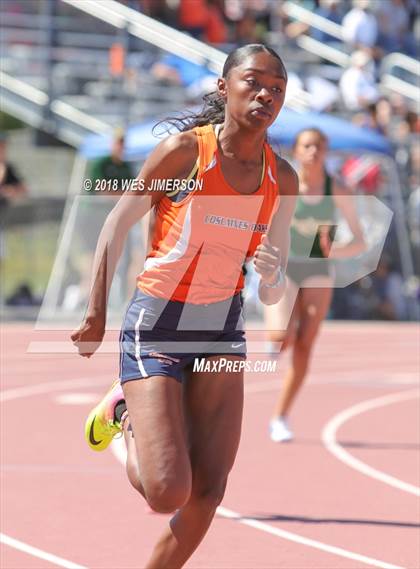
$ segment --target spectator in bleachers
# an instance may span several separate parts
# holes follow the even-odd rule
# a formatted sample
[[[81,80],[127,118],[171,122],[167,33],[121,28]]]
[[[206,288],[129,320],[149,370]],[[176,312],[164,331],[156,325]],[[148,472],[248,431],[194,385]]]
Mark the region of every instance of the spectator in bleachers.
[[[325,18],[339,25],[341,25],[344,15],[342,2],[341,4],[339,0],[319,0],[319,7],[314,12],[315,14]],[[337,42],[338,39],[320,30],[313,28],[311,32],[311,36],[318,41],[325,43]]]
[[[2,227],[5,213],[9,206],[17,202],[27,194],[27,188],[19,175],[7,159],[7,139],[5,133],[0,133],[0,264],[5,254],[5,246],[3,242]]]
[[[15,168],[7,159],[7,141],[5,133],[0,133],[0,211],[2,214],[7,206],[17,201],[24,196],[27,192],[26,186],[17,172]]]
[[[404,0],[388,0],[380,2],[376,12],[379,28],[379,33],[378,42],[385,52],[403,52],[415,55],[414,39],[411,35],[409,28],[410,23],[409,18],[409,14],[406,4]]]
[[[144,14],[157,20],[168,25],[174,25],[176,22],[176,18],[174,12],[171,8],[166,0],[130,0],[129,6],[140,10]]]
[[[387,136],[387,123],[382,120],[382,115],[378,112],[381,107],[381,98],[377,102],[369,103],[366,108],[365,112],[359,113],[353,116],[352,121],[355,124],[364,128],[368,128],[384,136]]]
[[[242,18],[236,22],[235,29],[235,34],[234,39],[235,43],[239,46],[244,45],[251,43],[258,43],[262,39],[259,35],[259,28],[258,30],[255,17],[252,11],[248,11],[244,13]]]
[[[164,83],[171,85],[180,85],[185,87],[189,87],[195,83],[199,82],[209,77],[214,77],[216,76],[203,66],[194,63],[172,54],[166,54],[151,67],[151,72],[154,77]]]
[[[371,288],[370,318],[374,319],[387,320],[404,320],[407,316],[407,310],[403,287],[403,280],[401,276],[398,272],[393,270],[390,260],[383,255],[375,272],[370,276]]]
[[[353,0],[353,7],[344,17],[342,23],[344,40],[354,49],[368,50],[373,54],[378,35],[378,24],[375,15],[372,11],[373,4],[371,0]]]
[[[351,55],[351,60],[350,67],[344,71],[339,84],[341,95],[346,108],[351,111],[359,111],[365,109],[368,105],[377,101],[379,97],[379,93],[372,69],[372,59],[366,51],[358,50]]]
[[[420,140],[418,136],[411,140],[410,149],[410,180],[409,178],[410,187],[413,188],[417,186],[420,182]]]
[[[398,131],[398,138],[402,141],[410,141],[411,139],[415,140],[419,136],[420,132],[420,119],[417,113],[411,110],[407,110],[407,111],[402,122],[400,123]]]
[[[280,6],[280,13],[282,18],[283,24],[283,29],[286,36],[290,39],[294,39],[298,37],[309,30],[310,26],[294,18],[289,17],[286,13]],[[318,7],[317,1],[309,0],[304,0],[298,3],[301,7],[314,12]]]
[[[243,45],[247,43],[264,42],[266,34],[271,28],[273,13],[277,11],[277,2],[272,0],[225,0],[224,5],[224,11],[225,17],[232,31],[231,35],[232,41],[239,45]]]
[[[132,177],[131,165],[123,159],[125,136],[124,131],[118,128],[115,133],[110,155],[100,158],[93,163],[90,176],[93,182],[104,180],[110,182],[116,180],[118,187],[117,191],[113,188],[109,189],[110,194],[116,194],[121,195],[122,191],[121,183],[125,180],[130,180]]]
[[[290,38],[294,38],[302,34],[308,33],[315,39],[324,43],[333,43],[339,41],[336,37],[332,36],[325,32],[300,21],[293,21],[286,26],[286,35]],[[340,0],[319,0],[319,4],[312,9],[313,13],[329,20],[337,24],[341,25],[344,15],[343,6]]]
[[[381,97],[376,104],[376,108],[377,120],[383,131],[384,135],[389,137],[391,128],[392,112],[392,107],[390,102],[387,97]]]
[[[407,213],[410,235],[410,239],[415,252],[414,260],[417,265],[415,269],[420,272],[420,185],[418,185],[410,194],[407,205]]]
[[[224,19],[222,6],[220,0],[208,0],[208,17],[205,29],[205,41],[211,44],[220,44],[227,43],[228,39],[228,31]]]
[[[179,28],[197,39],[203,40],[209,16],[209,6],[207,0],[180,0],[178,10],[178,22]]]

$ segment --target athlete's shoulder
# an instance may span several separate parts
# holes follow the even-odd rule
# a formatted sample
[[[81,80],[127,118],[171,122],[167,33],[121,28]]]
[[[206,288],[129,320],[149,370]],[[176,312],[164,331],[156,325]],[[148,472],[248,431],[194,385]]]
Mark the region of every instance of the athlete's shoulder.
[[[299,191],[299,183],[298,176],[295,170],[288,161],[275,154],[276,161],[277,167],[277,175],[280,195],[298,195]]]
[[[196,135],[194,131],[187,131],[170,135],[160,142],[149,157],[147,162],[149,167],[153,170],[159,168],[162,179],[167,174],[171,177],[177,177],[185,174],[186,171],[189,171],[196,160],[198,155],[198,144],[196,139]]]
[[[161,153],[167,156],[172,156],[177,158],[184,159],[187,161],[193,156],[197,156],[198,150],[198,146],[196,133],[192,130],[187,131],[170,135],[157,146],[160,147]]]

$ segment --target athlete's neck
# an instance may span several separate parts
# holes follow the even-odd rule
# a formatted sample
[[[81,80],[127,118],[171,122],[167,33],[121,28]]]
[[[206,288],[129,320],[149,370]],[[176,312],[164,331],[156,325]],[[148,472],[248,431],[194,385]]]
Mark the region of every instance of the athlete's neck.
[[[324,186],[325,180],[325,168],[323,164],[319,166],[306,167],[301,166],[298,171],[298,177],[301,185],[305,187],[307,192],[313,191],[317,192],[321,188]]]
[[[263,148],[266,135],[265,131],[255,133],[251,131],[245,131],[237,124],[227,118],[220,131],[218,138],[220,148],[224,156],[235,159],[245,163],[260,163],[263,151]]]

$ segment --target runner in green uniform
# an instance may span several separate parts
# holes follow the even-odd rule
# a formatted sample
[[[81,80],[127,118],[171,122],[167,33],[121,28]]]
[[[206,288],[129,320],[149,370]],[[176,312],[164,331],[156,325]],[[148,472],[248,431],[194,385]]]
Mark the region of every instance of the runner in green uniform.
[[[325,161],[328,145],[327,137],[317,129],[305,129],[297,135],[293,149],[294,157],[298,164],[298,173],[300,184],[299,197],[291,227],[291,246],[287,272],[288,282],[286,293],[278,304],[265,307],[265,319],[270,341],[275,344],[281,343],[282,351],[292,345],[291,364],[282,382],[279,396],[270,424],[270,437],[275,442],[289,441],[294,437],[287,420],[291,406],[306,376],[314,343],[321,325],[329,310],[334,279],[328,260],[335,258],[347,258],[358,254],[364,250],[364,240],[351,194],[326,172]],[[335,229],[335,214],[339,210],[353,234],[352,240],[344,245],[333,244]]]

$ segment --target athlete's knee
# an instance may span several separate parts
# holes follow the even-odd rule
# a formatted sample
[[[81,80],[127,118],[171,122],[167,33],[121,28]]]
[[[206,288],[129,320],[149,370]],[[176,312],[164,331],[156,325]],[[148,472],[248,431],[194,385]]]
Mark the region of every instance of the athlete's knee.
[[[207,484],[201,484],[192,490],[190,501],[200,508],[208,511],[216,510],[222,501],[224,496],[227,482],[227,477]]]
[[[303,333],[298,335],[294,343],[294,350],[300,354],[301,356],[305,356],[309,357],[312,349],[314,337],[311,335]]]
[[[289,332],[278,330],[280,331],[272,330],[274,331],[269,331],[268,335],[269,341],[273,344],[277,345],[279,351],[287,349],[293,342],[293,334]]]
[[[187,502],[190,497],[191,490],[189,485],[180,481],[175,481],[167,482],[164,481],[160,482],[155,482],[145,487],[146,498],[149,505],[153,510],[159,513],[170,513],[182,507]]]
[[[131,462],[127,462],[126,469],[127,475],[130,482],[134,489],[143,494],[143,489],[138,468],[137,464],[135,464]]]

